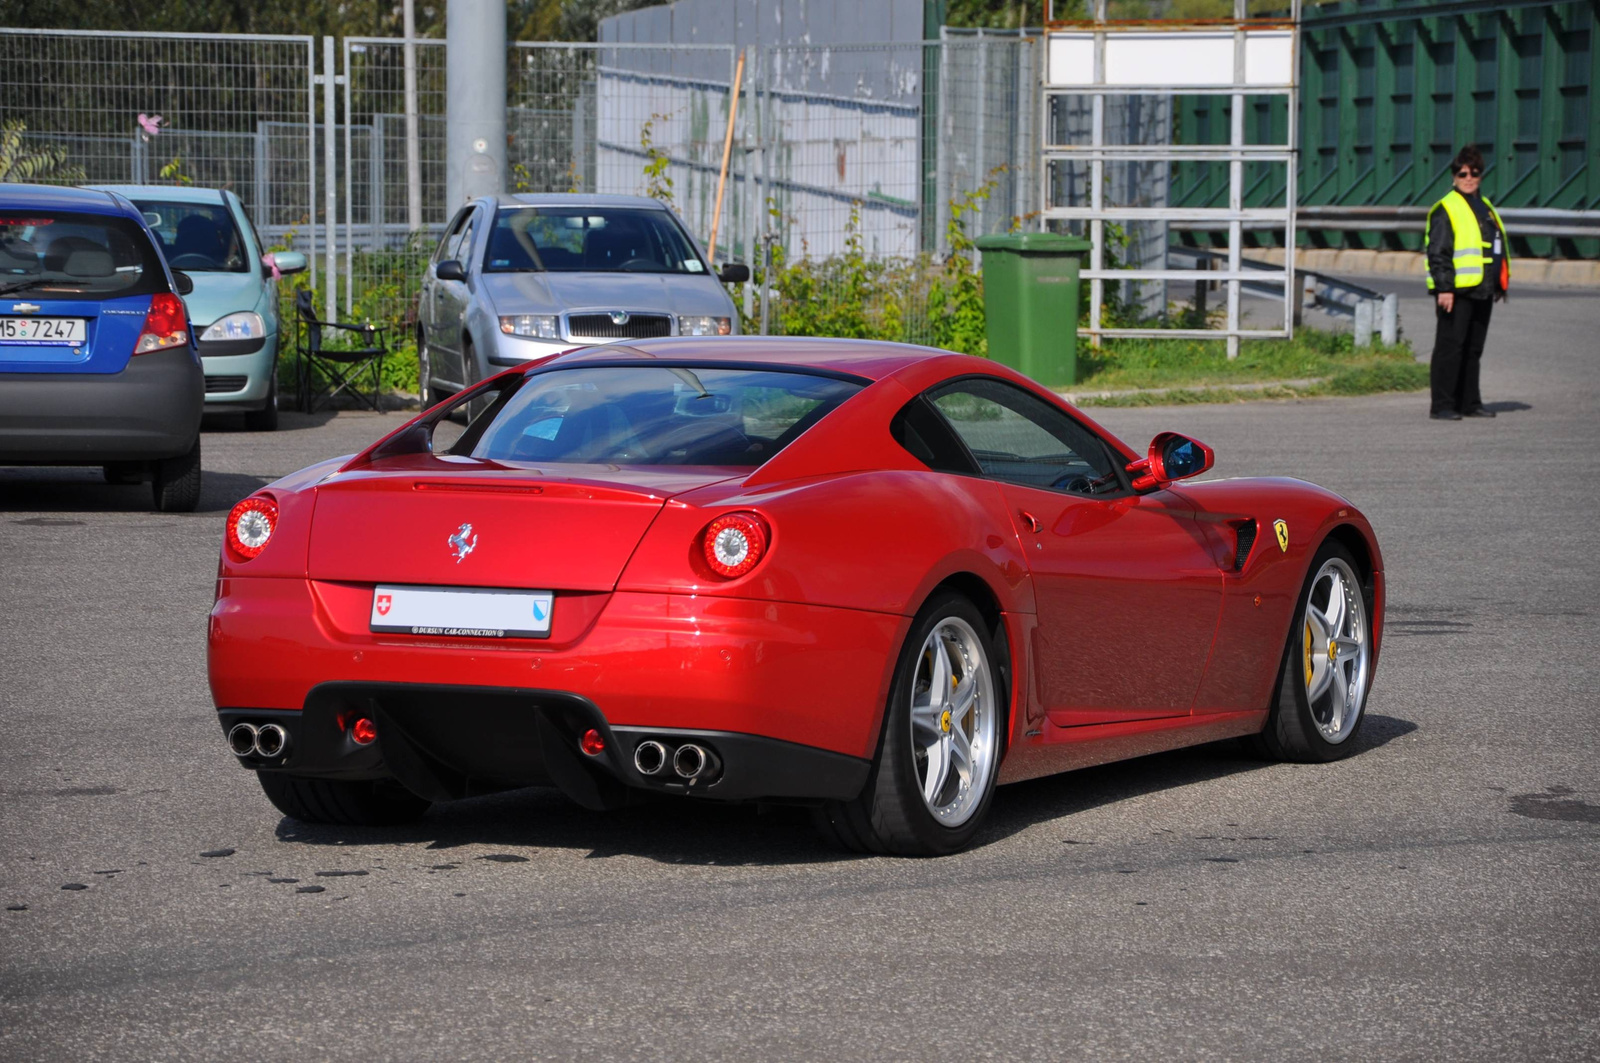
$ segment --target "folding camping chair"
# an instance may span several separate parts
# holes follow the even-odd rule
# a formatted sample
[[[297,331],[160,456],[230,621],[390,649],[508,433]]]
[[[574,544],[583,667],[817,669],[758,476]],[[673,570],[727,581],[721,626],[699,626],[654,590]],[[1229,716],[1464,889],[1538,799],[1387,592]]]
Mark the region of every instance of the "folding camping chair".
[[[380,395],[382,364],[388,350],[384,341],[385,326],[319,320],[315,315],[312,290],[304,289],[296,294],[295,304],[300,322],[298,353],[299,390],[304,412],[313,412],[319,403],[330,403],[341,391],[346,391],[360,402],[378,412],[383,412]],[[347,331],[354,334],[366,345],[350,349],[327,347],[322,343],[324,328]],[[372,391],[365,393],[359,386],[365,377],[370,377]],[[319,387],[317,380],[318,371],[326,380],[326,385]]]

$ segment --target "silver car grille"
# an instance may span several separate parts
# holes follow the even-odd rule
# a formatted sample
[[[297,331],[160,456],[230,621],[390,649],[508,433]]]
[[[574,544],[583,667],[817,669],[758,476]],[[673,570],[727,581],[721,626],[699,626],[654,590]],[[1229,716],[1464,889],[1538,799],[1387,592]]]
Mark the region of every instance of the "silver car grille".
[[[568,319],[569,336],[574,339],[642,339],[671,336],[671,320],[669,316],[658,314],[630,314],[601,312],[597,313],[569,314]]]

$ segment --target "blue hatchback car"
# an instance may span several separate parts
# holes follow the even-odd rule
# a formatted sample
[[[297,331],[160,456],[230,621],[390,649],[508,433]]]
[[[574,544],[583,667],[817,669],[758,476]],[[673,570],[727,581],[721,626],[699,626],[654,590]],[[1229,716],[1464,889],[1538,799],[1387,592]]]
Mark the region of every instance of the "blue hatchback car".
[[[199,430],[204,400],[204,381],[198,350],[181,295],[188,286],[170,272],[142,215],[126,198],[104,191],[0,183],[0,465],[101,465],[109,482],[152,481],[155,506],[162,511],[192,511],[199,502],[201,481]]]

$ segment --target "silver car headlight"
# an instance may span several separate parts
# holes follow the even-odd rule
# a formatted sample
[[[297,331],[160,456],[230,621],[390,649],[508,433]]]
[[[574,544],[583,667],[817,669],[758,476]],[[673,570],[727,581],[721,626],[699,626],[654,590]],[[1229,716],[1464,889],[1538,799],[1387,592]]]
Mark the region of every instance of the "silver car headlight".
[[[680,336],[726,336],[731,334],[731,319],[727,317],[699,316],[678,316],[678,330]]]
[[[543,339],[560,339],[559,321],[557,315],[515,315],[499,317],[500,329],[503,334]]]
[[[240,312],[225,316],[209,326],[200,337],[201,341],[219,341],[260,339],[265,337],[265,328],[263,318],[255,312]]]

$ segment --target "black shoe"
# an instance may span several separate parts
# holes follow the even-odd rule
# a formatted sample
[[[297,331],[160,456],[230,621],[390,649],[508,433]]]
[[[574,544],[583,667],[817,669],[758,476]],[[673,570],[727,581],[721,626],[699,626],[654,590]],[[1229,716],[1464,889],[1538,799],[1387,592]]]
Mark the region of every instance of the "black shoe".
[[[1492,418],[1496,417],[1496,412],[1485,407],[1479,407],[1465,412],[1462,416],[1474,418]]]
[[[1456,421],[1463,419],[1463,415],[1457,411],[1451,410],[1444,410],[1446,411],[1430,412],[1430,418],[1435,420]]]

